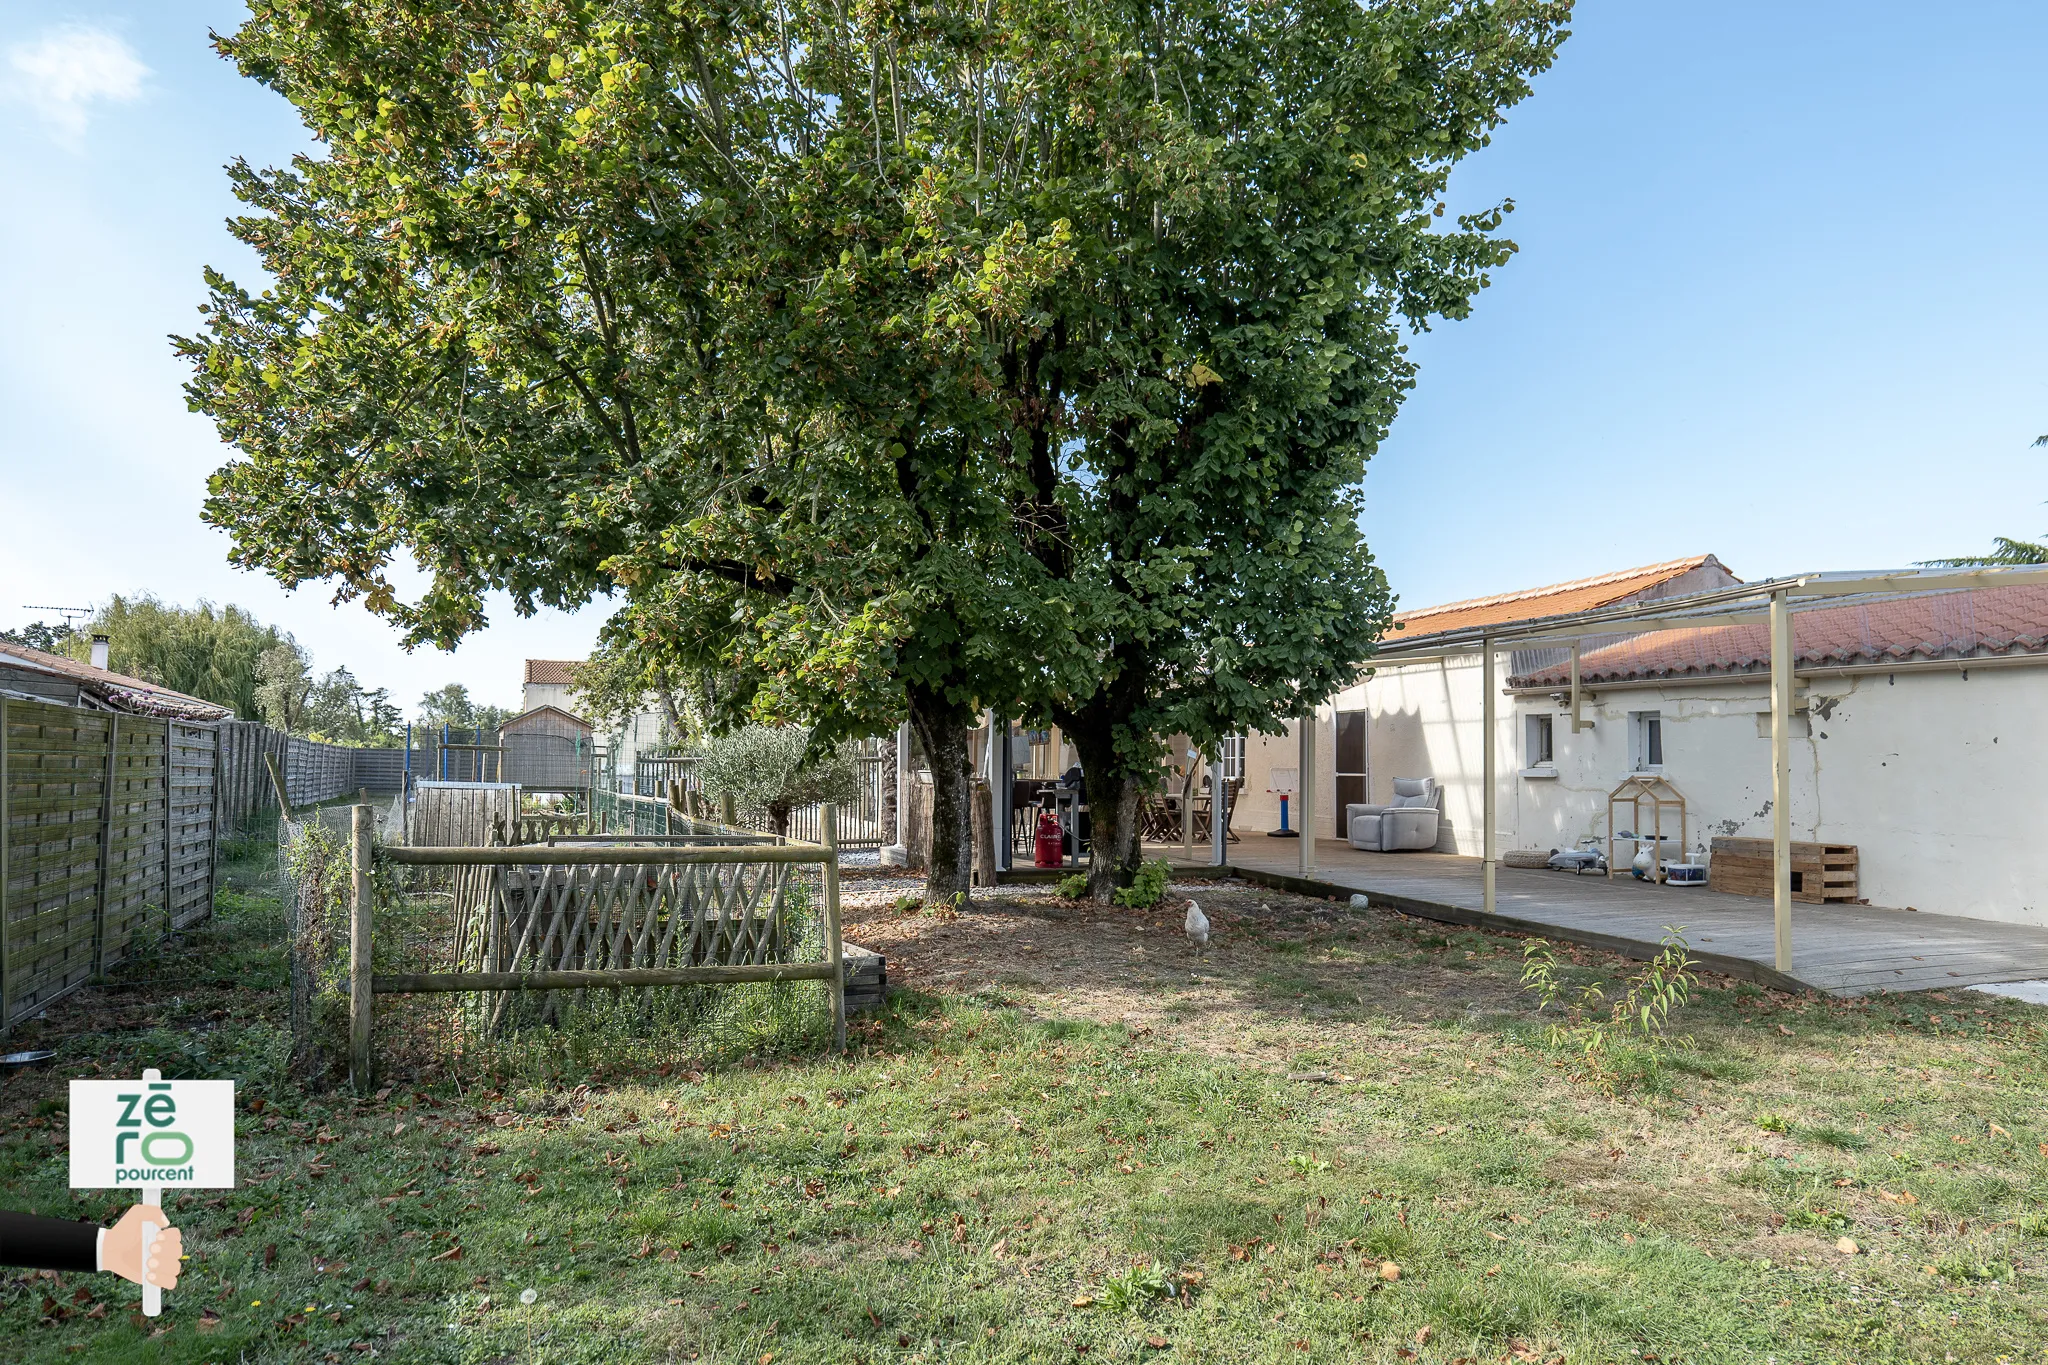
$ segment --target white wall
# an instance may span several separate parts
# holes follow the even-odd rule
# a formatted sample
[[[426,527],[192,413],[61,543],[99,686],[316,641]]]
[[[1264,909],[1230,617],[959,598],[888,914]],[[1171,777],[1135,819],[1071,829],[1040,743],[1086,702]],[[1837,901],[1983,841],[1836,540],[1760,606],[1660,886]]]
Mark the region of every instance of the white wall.
[[[2035,851],[2048,827],[2048,668],[2022,666],[1803,677],[1792,754],[1791,816],[1794,840],[1855,844],[1859,850],[1860,894],[1876,905],[2048,926],[2048,861]],[[1595,724],[1573,736],[1567,707],[1545,694],[1498,698],[1496,731],[1498,848],[1560,848],[1606,832],[1606,794],[1631,772],[1630,713],[1655,709],[1662,719],[1664,775],[1688,800],[1687,853],[1701,854],[1716,836],[1770,837],[1772,790],[1765,681],[1756,679],[1640,687],[1590,687],[1582,713]],[[1383,669],[1324,710],[1369,708],[1369,799],[1385,801],[1394,777],[1435,776],[1443,786],[1451,832],[1439,849],[1479,853],[1479,662],[1475,659]],[[1523,776],[1523,717],[1536,712],[1553,716],[1555,777]],[[1326,760],[1317,771],[1321,801],[1331,803],[1331,770]],[[1506,654],[1497,659],[1497,678],[1506,679]]]
[[[522,709],[529,712],[542,706],[551,705],[574,714],[581,714],[571,698],[571,689],[568,684],[528,683],[523,684]]]

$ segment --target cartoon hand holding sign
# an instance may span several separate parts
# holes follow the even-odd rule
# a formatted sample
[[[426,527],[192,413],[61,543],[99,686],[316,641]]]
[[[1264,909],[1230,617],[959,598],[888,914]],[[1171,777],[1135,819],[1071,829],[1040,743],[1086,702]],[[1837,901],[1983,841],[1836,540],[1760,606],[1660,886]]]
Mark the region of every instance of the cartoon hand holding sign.
[[[157,1236],[165,1227],[159,1207],[161,1188],[232,1188],[234,1184],[234,1081],[163,1081],[157,1069],[149,1069],[140,1081],[71,1081],[70,1086],[70,1183],[73,1188],[137,1187],[141,1203],[106,1234],[103,1261],[118,1272],[127,1259],[126,1230],[139,1222],[141,1237],[134,1263],[143,1286],[143,1312],[151,1317],[160,1313],[161,1291],[153,1280],[175,1281],[175,1263],[161,1276],[150,1268]],[[173,1230],[162,1251],[175,1259],[180,1243]]]

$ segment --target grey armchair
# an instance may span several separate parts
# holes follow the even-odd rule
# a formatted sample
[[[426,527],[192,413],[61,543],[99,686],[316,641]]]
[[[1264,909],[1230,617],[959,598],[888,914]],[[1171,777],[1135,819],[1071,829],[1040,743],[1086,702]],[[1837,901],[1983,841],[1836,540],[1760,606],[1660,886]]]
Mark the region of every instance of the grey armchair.
[[[1393,802],[1387,805],[1355,804],[1346,806],[1348,842],[1362,851],[1388,852],[1432,849],[1439,833],[1441,789],[1432,778],[1395,778]]]

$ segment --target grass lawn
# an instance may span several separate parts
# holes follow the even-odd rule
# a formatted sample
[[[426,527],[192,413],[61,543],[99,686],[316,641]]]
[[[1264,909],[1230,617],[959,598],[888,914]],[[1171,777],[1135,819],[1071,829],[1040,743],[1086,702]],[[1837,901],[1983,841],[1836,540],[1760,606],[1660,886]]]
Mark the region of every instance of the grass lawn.
[[[18,1040],[61,1048],[57,1067],[0,1082],[0,1171],[10,1207],[111,1219],[123,1200],[65,1188],[63,1080],[85,1074],[235,1075],[243,1080],[239,1188],[173,1202],[192,1259],[157,1324],[133,1316],[135,1290],[110,1278],[9,1273],[0,1294],[0,1358],[10,1361],[1274,1361],[1854,1362],[2048,1360],[2048,1129],[2040,1010],[1963,991],[1850,1002],[1780,997],[1710,977],[1675,1025],[1698,1043],[1611,1098],[1570,1077],[1519,985],[1521,942],[1236,886],[1190,887],[1218,926],[1216,948],[1197,960],[1177,934],[1178,900],[1154,914],[1077,910],[1030,891],[956,919],[892,913],[893,886],[868,882],[849,910],[850,937],[886,951],[899,989],[885,1015],[860,1023],[848,1058],[771,1058],[572,1085],[396,1077],[376,1100],[304,1092],[284,1077],[284,981],[277,906],[259,892],[227,892],[212,924],[109,988],[62,1003]],[[1579,953],[1575,977],[1614,980],[1635,965]]]

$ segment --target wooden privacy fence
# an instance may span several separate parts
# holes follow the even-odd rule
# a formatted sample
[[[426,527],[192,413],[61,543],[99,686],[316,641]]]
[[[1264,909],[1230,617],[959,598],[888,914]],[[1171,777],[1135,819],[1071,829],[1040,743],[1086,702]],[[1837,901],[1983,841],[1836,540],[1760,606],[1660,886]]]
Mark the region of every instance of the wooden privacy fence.
[[[216,865],[216,726],[0,698],[0,1032],[123,961],[141,944],[204,919],[212,909]]]
[[[705,845],[701,828],[662,844],[585,841],[552,846],[373,848],[371,807],[356,807],[351,856],[353,879],[349,966],[351,1080],[363,1091],[371,1084],[374,1001],[377,995],[459,992],[496,993],[487,1017],[494,1024],[502,1015],[508,993],[821,980],[829,985],[835,1046],[844,1051],[846,1027],[845,956],[840,934],[837,839],[829,809],[819,845],[749,840],[744,831],[718,830],[729,842]],[[436,971],[373,971],[375,865],[436,869],[448,875],[453,895],[452,922],[437,950]],[[802,936],[789,922],[791,873],[804,864],[820,867],[823,889],[816,959],[799,960]]]
[[[220,819],[224,830],[244,829],[256,816],[277,813],[276,795],[264,759],[274,757],[284,775],[287,797],[294,807],[319,804],[362,790],[387,793],[401,788],[408,753],[402,749],[355,749],[292,736],[253,722],[225,721],[218,724],[220,752]],[[414,776],[421,775],[424,754],[417,750],[411,755]]]

